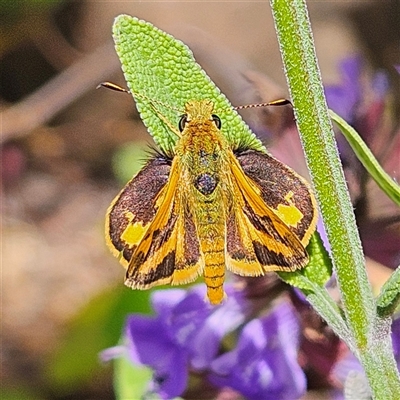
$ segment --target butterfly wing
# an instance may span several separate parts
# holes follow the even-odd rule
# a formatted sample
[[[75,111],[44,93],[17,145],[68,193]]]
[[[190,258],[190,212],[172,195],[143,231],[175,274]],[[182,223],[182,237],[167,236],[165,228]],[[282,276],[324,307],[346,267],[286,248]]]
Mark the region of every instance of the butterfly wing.
[[[185,204],[184,184],[176,185],[180,176],[177,164],[173,162],[168,181],[158,196],[157,209],[154,217],[134,250],[127,269],[125,284],[131,288],[146,289],[156,285],[171,284],[184,284],[195,280],[202,271],[202,260],[200,256],[199,244],[196,232],[196,228],[191,215]]]
[[[239,275],[253,276],[262,275],[266,271],[292,271],[303,267],[308,261],[305,245],[315,227],[316,219],[316,214],[313,197],[306,183],[291,170],[268,155],[254,150],[250,150],[236,158],[233,155],[231,161],[235,202],[227,222],[227,246],[228,268]],[[293,187],[293,180],[298,186]],[[302,191],[298,192],[299,186]]]
[[[274,158],[268,154],[253,150],[249,150],[237,155],[237,159],[244,173],[256,186],[264,203],[270,207],[300,240],[304,247],[307,245],[312,234],[315,230],[318,217],[317,206],[315,198],[307,181],[289,167]]]
[[[120,261],[126,268],[136,248],[142,239],[151,223],[155,217],[159,206],[159,199],[168,181],[171,168],[170,161],[161,157],[157,157],[150,160],[141,170],[123,189],[116,197],[111,204],[107,212],[106,221],[106,237],[107,243],[114,255],[119,258]]]

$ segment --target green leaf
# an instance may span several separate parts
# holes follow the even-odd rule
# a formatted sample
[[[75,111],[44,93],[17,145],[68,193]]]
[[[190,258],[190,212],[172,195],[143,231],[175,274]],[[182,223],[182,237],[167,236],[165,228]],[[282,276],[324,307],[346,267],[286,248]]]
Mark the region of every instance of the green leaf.
[[[150,291],[132,291],[122,285],[104,292],[92,299],[88,305],[76,315],[70,323],[65,339],[61,347],[46,362],[47,367],[45,374],[49,382],[55,392],[66,393],[92,379],[95,374],[104,373],[104,367],[99,360],[99,352],[109,347],[116,345],[121,337],[124,324],[127,314],[135,312],[150,313],[149,297]]]
[[[376,159],[371,151],[359,135],[356,130],[352,127],[343,119],[331,110],[329,110],[331,118],[338,126],[355,153],[357,157],[380,188],[384,191],[389,198],[398,205],[400,205],[400,186],[389,176]]]
[[[378,314],[381,318],[392,315],[396,309],[400,301],[400,265],[392,274],[382,287],[380,294],[377,299],[377,308]]]
[[[128,86],[135,99],[140,116],[157,144],[163,150],[170,150],[177,140],[176,131],[180,117],[184,112],[184,105],[190,100],[208,99],[213,101],[215,105],[214,111],[222,120],[222,133],[226,136],[233,147],[244,141],[252,148],[265,151],[264,147],[260,141],[248,127],[225,97],[196,62],[191,51],[187,46],[170,35],[160,30],[149,23],[127,15],[121,15],[116,18],[113,28],[113,34],[116,48]]]
[[[310,241],[307,247],[307,251],[309,255],[309,262],[305,268],[297,271],[288,273],[284,272],[278,272],[279,276],[286,282],[293,286],[297,287],[305,292],[306,295],[314,290],[315,284],[321,287],[325,285],[332,275],[332,264],[328,253],[326,250],[318,232],[316,231],[311,237]]]

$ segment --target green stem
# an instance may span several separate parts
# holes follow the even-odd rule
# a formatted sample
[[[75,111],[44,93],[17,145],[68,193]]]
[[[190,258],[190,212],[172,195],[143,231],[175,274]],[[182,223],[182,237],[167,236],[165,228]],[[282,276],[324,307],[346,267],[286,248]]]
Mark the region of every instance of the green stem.
[[[332,259],[341,293],[343,306],[348,326],[353,337],[349,345],[358,349],[358,354],[361,361],[366,358],[381,359],[382,354],[381,347],[374,345],[376,313],[375,303],[365,270],[364,259],[359,236],[336,145],[319,72],[306,5],[304,0],[270,0],[285,70],[296,118],[308,165],[324,221],[331,248]],[[392,399],[389,383],[383,374],[375,369],[373,363],[363,363],[373,393],[376,398]],[[381,379],[375,379],[378,373]],[[389,376],[397,376],[396,372]]]
[[[371,342],[371,347],[368,351],[360,352],[359,357],[368,378],[374,398],[379,399],[391,399],[396,400],[399,398],[400,386],[399,376],[396,362],[394,357],[390,332],[391,332],[391,323],[392,321],[390,317],[382,318],[378,317],[375,324],[373,336],[374,338]]]

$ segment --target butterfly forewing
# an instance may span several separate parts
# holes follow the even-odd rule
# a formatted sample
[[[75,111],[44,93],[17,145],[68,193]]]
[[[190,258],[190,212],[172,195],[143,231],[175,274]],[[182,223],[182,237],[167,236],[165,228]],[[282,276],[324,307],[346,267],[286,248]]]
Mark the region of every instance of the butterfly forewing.
[[[124,188],[116,197],[108,209],[106,221],[106,233],[107,243],[114,254],[119,257],[122,264],[126,267],[130,260],[135,249],[140,242],[154,218],[158,209],[157,199],[168,181],[171,166],[169,160],[161,157],[156,157],[148,161],[148,162],[142,169]]]
[[[245,175],[258,187],[260,194],[258,201],[260,200],[275,212],[280,218],[300,240],[304,247],[307,245],[311,235],[315,230],[317,218],[317,210],[315,198],[307,182],[290,168],[269,155],[258,151],[248,150],[236,155]]]
[[[304,239],[308,230],[313,231],[315,227],[315,217],[304,222],[304,214],[300,211],[309,212],[303,202],[301,210],[294,202],[300,198],[292,192],[297,189],[289,184],[285,186],[279,180],[274,182],[277,176],[270,173],[268,162],[277,161],[268,155],[254,150],[250,150],[240,155],[237,160],[231,160],[235,198],[234,215],[229,218],[227,225],[227,238],[228,268],[241,275],[260,275],[267,271],[292,271],[302,267],[308,262],[308,256],[304,246],[308,240]],[[308,198],[310,195],[309,187],[290,170],[297,180],[296,184],[304,189]],[[267,183],[273,188],[261,194]],[[301,236],[296,235],[300,231],[299,227],[306,227]],[[275,168],[280,167],[280,163],[276,162]],[[271,196],[274,201],[270,201]]]
[[[181,204],[186,200],[177,186],[180,173],[176,169],[176,163],[173,162],[167,186],[162,190],[166,192],[159,196],[159,206],[155,215],[142,238],[134,250],[128,266],[125,284],[133,288],[145,289],[156,285],[169,284],[181,284],[193,281],[201,272],[201,264],[199,246],[194,223],[189,213]]]

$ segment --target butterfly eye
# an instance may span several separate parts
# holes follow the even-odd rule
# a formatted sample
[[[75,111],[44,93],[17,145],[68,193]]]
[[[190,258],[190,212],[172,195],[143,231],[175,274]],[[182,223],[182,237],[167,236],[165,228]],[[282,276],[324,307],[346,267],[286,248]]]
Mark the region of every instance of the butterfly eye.
[[[221,127],[221,120],[217,115],[213,114],[212,115],[212,119],[214,122],[217,128],[220,129]]]
[[[187,122],[187,114],[183,114],[180,119],[178,126],[179,127],[179,131],[182,132],[184,129]]]

